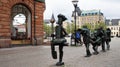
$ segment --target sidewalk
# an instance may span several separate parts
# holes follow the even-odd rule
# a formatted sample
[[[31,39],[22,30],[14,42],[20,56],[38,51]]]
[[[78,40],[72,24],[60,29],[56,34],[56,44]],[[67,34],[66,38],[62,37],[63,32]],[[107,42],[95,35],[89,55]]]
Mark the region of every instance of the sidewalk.
[[[58,60],[58,59],[56,60],[52,59],[51,54],[50,46],[27,46],[25,47],[18,47],[10,48],[0,49],[0,67],[58,67],[56,66],[55,65]],[[119,43],[120,39],[116,38],[114,38],[110,44],[111,44],[111,48],[110,51],[102,52],[101,51],[99,55],[92,55],[91,57],[87,58],[84,57],[85,53],[85,47],[83,46],[79,47],[75,47],[65,46],[64,49],[64,54],[63,61],[65,62],[65,66],[60,66],[63,67],[119,67],[120,65],[120,47]],[[99,47],[99,52],[101,49],[101,47]],[[93,52],[92,48],[91,50],[91,52]],[[58,47],[55,48],[58,50]],[[92,46],[90,47],[91,49],[92,47]]]

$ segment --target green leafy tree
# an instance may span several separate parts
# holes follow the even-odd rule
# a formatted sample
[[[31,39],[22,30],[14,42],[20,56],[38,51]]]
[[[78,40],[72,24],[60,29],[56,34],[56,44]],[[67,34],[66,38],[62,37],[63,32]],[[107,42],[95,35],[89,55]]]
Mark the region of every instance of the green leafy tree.
[[[94,31],[94,29],[98,29],[100,27],[104,27],[102,28],[106,29],[106,26],[104,22],[100,22],[95,25],[92,25],[87,23],[83,25],[82,27],[82,29],[84,25],[85,25],[92,31]]]
[[[94,30],[94,29],[93,25],[87,23],[82,26],[83,29],[83,26],[88,26],[86,27],[92,31]]]
[[[104,22],[99,22],[99,23],[95,25],[95,29],[100,28],[98,27],[103,27],[103,29],[106,29],[107,27]]]
[[[75,25],[72,21],[71,26],[71,33],[74,33],[75,29]]]
[[[50,36],[51,32],[52,34],[51,28],[52,27],[44,23],[44,31],[46,34],[46,36]]]
[[[75,31],[75,23],[73,22],[69,25],[71,25],[71,33],[74,33]],[[79,27],[78,24],[77,26],[76,24],[76,31]]]
[[[66,28],[66,30],[68,34],[71,33],[71,24],[69,23]]]

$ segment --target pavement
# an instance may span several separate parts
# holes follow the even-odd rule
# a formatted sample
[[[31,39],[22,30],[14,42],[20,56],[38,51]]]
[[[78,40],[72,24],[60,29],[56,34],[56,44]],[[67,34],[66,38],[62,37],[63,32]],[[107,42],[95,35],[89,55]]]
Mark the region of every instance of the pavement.
[[[58,67],[56,66],[55,65],[58,60],[58,59],[56,60],[52,59],[51,54],[50,46],[26,46],[22,47],[18,47],[8,48],[4,48],[0,49],[0,67]],[[100,48],[99,46],[99,51],[100,53],[97,55],[92,55],[92,56],[87,58],[85,57],[84,57],[86,53],[85,52],[85,48],[84,44],[83,46],[71,46],[73,47],[69,46],[65,46],[64,49],[64,55],[63,60],[65,63],[65,65],[63,66],[58,66],[61,67],[120,67],[120,43],[119,45],[120,38],[115,38],[117,37],[113,38],[112,39],[111,44],[110,42],[111,47],[109,51],[108,50],[105,52],[101,52],[101,46]],[[90,48],[91,52],[93,52],[92,47],[91,45]],[[56,49],[58,52],[58,48],[56,45]]]

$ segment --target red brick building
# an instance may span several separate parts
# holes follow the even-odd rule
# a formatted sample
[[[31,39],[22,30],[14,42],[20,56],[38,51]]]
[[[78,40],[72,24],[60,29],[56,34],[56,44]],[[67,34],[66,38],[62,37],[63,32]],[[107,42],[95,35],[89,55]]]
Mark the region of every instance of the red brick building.
[[[44,36],[43,31],[43,13],[45,9],[45,1],[43,0],[0,0],[0,48],[3,47],[9,47],[13,44],[35,44],[39,45],[43,44],[43,34]],[[25,34],[24,35],[23,37],[21,34],[20,32],[21,40],[20,38],[14,39],[12,39],[13,29],[13,22],[15,19],[13,18],[17,15],[19,15],[20,14],[24,14],[26,18],[25,20],[26,28],[27,31],[25,32],[21,32]]]

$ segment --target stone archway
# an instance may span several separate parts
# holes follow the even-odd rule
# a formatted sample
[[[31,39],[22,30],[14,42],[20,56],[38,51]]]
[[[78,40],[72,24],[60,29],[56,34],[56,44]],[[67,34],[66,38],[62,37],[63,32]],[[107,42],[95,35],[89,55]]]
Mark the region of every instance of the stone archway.
[[[43,27],[43,13],[45,9],[45,1],[43,0],[15,0],[17,1],[9,0],[0,0],[1,1],[0,4],[0,48],[9,47],[11,47],[12,42],[13,44],[13,39],[11,38],[12,30],[13,25],[12,24],[14,17],[18,15],[18,16],[20,15],[24,15],[26,19],[27,27],[26,29],[27,33],[26,33],[27,35],[25,39],[25,40],[21,41],[24,42],[26,40],[27,40],[31,41],[28,43],[35,45],[42,45],[43,43],[43,34],[44,36],[43,30],[44,32]],[[22,11],[23,8],[24,8],[26,9]],[[19,9],[16,7],[20,7]],[[36,42],[38,43],[35,43]]]
[[[31,23],[31,11],[23,4],[17,4],[13,6],[11,13],[11,22],[12,20],[11,25],[11,36],[12,44],[31,44],[31,40],[32,36],[31,38],[32,34],[31,36],[31,28],[32,30],[31,26],[32,28]]]

